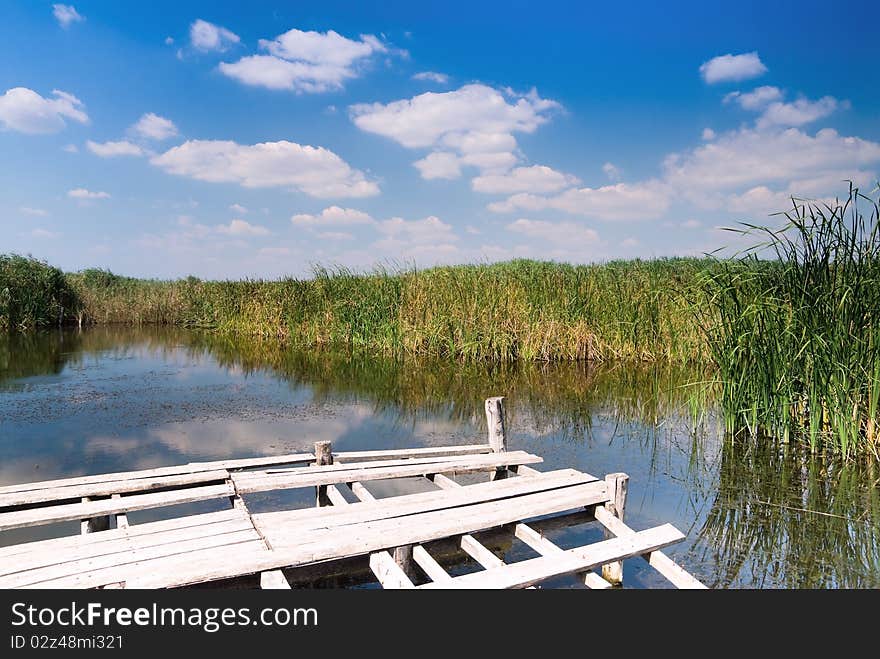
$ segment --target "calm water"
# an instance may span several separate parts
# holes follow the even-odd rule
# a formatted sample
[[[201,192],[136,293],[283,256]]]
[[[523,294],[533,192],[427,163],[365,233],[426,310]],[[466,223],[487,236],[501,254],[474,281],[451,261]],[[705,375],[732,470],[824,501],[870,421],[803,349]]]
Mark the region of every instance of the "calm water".
[[[331,440],[336,451],[483,442],[486,433],[481,401],[490,394],[507,396],[509,448],[529,450],[546,458],[542,469],[573,467],[598,475],[622,470],[630,475],[626,521],[636,529],[670,521],[687,535],[687,540],[666,552],[710,586],[762,588],[880,587],[880,474],[871,463],[840,464],[794,450],[725,440],[711,403],[698,410],[688,405],[688,382],[700,381],[701,373],[652,368],[592,368],[574,364],[496,368],[427,362],[402,363],[354,358],[338,354],[294,352],[270,342],[236,341],[178,329],[97,329],[0,338],[0,485],[101,472],[155,467],[192,461],[308,451],[316,440]],[[638,560],[625,563],[625,584],[635,587],[664,587],[665,582]],[[0,545],[55,535],[71,529],[50,527],[0,533]],[[549,534],[563,547],[599,538],[597,530],[580,527]],[[259,510],[297,502],[292,500],[255,496],[248,504]],[[503,547],[511,560],[532,556],[518,541]],[[157,511],[132,514],[134,523],[156,518]],[[220,504],[205,502],[189,509],[207,510]],[[566,578],[551,585],[572,587],[577,582]]]

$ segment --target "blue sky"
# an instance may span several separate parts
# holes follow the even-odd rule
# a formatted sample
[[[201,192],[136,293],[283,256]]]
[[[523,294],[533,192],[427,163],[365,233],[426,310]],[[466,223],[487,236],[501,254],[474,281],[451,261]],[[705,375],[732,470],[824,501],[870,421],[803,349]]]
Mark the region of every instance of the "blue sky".
[[[713,3],[441,3],[248,2],[58,2],[5,1],[0,38],[0,252],[31,254],[69,270],[96,266],[135,276],[270,277],[308,274],[313,263],[369,268],[374,264],[483,262],[523,257],[579,262],[702,253],[731,242],[717,227],[743,220],[765,222],[769,213],[786,209],[790,195],[826,200],[845,193],[848,178],[870,191],[880,173],[880,86],[876,85],[878,4],[874,3],[743,3],[721,9]]]

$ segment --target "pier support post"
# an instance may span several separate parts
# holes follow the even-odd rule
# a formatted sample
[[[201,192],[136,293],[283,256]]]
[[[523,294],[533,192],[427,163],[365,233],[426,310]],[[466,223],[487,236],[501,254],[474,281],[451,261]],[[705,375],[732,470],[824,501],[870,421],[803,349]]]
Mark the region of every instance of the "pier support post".
[[[81,520],[81,534],[85,534],[90,533],[108,530],[110,527],[110,516],[100,516]],[[92,500],[90,497],[83,497],[81,500],[82,503],[86,503]]]
[[[490,397],[485,400],[485,408],[488,432],[488,442],[493,452],[498,453],[506,451],[507,446],[506,439],[504,406],[503,405],[504,397]],[[500,468],[491,474],[490,480],[502,479],[506,477],[508,472],[506,468]]]
[[[315,443],[314,448],[314,452],[316,460],[314,464],[317,466],[324,465],[329,465],[333,463],[331,445],[331,441],[320,441]],[[327,486],[316,486],[316,505],[319,507],[332,505],[327,495]]]
[[[410,580],[414,580],[418,578],[413,557],[413,545],[406,545],[394,548],[393,555],[394,562],[399,566]]]
[[[624,473],[612,473],[605,476],[606,489],[610,500],[603,507],[612,515],[623,522],[624,516],[627,488],[629,477]],[[623,566],[622,561],[617,561],[602,566],[602,577],[613,585],[621,585],[623,580]],[[613,534],[605,528],[605,538],[613,538]]]

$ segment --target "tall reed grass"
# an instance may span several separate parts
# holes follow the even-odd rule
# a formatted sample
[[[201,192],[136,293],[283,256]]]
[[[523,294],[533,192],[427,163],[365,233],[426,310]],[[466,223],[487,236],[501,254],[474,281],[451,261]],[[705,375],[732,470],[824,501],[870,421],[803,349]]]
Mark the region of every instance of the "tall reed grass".
[[[764,433],[785,439],[804,438],[814,450],[827,447],[846,455],[865,447],[877,454],[880,392],[880,231],[877,202],[852,187],[846,200],[823,203],[793,199],[793,208],[784,214],[785,224],[777,230],[747,224],[737,231],[758,241],[734,260],[722,260],[701,274],[705,306],[695,307],[722,384],[722,403],[729,431],[756,437]]]
[[[0,329],[26,330],[50,326],[60,326],[79,310],[79,299],[62,271],[36,259],[13,254],[0,254]]]

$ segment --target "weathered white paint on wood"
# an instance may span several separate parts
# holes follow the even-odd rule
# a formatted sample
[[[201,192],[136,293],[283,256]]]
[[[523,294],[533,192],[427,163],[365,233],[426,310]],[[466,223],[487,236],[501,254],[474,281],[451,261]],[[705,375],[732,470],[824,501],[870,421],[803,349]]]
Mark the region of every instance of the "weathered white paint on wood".
[[[115,520],[116,528],[128,528],[129,524],[127,514],[125,513],[119,513],[115,515]],[[116,499],[121,498],[121,494],[113,494],[111,498]]]
[[[281,570],[273,570],[271,571],[262,572],[260,576],[260,589],[280,589],[289,590],[292,588]]]
[[[464,575],[445,581],[426,584],[421,588],[524,588],[554,577],[592,569],[610,562],[653,551],[683,540],[684,536],[671,525],[667,524],[626,536],[607,540],[584,547],[568,550],[563,553],[531,559],[480,572]]]
[[[504,397],[492,397],[485,400],[485,408],[488,432],[488,443],[494,453],[502,452],[506,450],[506,441],[505,422],[503,404]]]
[[[661,551],[656,551],[641,556],[647,562],[674,585],[681,589],[706,589],[705,585],[678,565]],[[602,507],[596,507],[594,512],[596,519],[614,535],[620,537],[636,532]]]
[[[461,548],[465,552],[486,569],[503,566],[504,562],[486,547],[469,534],[464,534],[461,539]]]
[[[336,462],[348,462],[395,459],[457,456],[488,453],[492,450],[485,444],[446,447],[431,447],[408,449],[375,450],[367,451],[334,452],[333,456]]]
[[[350,488],[358,499],[362,501],[375,501],[376,497],[371,494],[361,482],[355,481],[350,484]]]
[[[369,560],[371,569],[382,587],[386,589],[409,589],[414,588],[414,584],[400,567],[387,552],[372,553]]]
[[[623,473],[614,473],[606,475],[605,479],[609,500],[605,505],[605,510],[622,521],[624,516],[626,495],[627,491],[628,476]],[[623,565],[621,561],[616,561],[602,566],[602,577],[613,585],[620,585],[623,580]],[[609,538],[614,536],[606,530],[605,537]]]
[[[121,497],[117,499],[106,499],[74,504],[64,504],[4,513],[0,513],[0,531],[24,527],[103,516],[120,512],[133,511],[230,496],[234,494],[234,490],[230,484],[224,484]]]
[[[417,545],[413,547],[413,560],[425,573],[432,581],[437,581],[451,578],[444,568],[440,565],[422,545]]]

